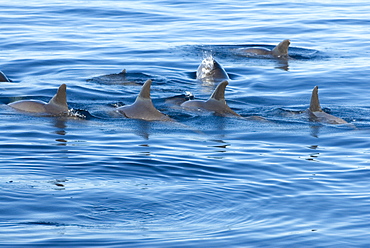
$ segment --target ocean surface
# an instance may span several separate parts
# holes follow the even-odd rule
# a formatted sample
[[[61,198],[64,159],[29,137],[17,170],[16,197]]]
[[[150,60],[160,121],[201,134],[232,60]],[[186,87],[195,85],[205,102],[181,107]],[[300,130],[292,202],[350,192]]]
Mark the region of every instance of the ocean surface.
[[[366,0],[342,1],[238,1],[234,0],[192,1],[159,0],[145,1],[45,1],[2,1],[0,28],[0,70],[13,81],[0,83],[0,246],[5,247],[321,247],[370,247],[370,217],[370,18],[370,6]],[[219,116],[206,112],[191,112],[171,103],[168,99],[190,93],[197,99],[207,99],[217,85],[203,83],[195,79],[195,72],[203,59],[211,55],[224,67],[230,78],[225,95],[230,108],[244,117],[259,116],[263,121]],[[6,104],[22,99],[49,100],[63,82],[67,85],[68,106],[74,114],[69,117],[39,116],[17,111]],[[146,79],[153,79],[151,94],[154,105],[176,122],[145,121],[130,119],[117,115],[115,107],[133,103]],[[348,125],[334,125],[310,121],[303,112],[308,108],[312,90],[318,84],[320,101],[324,111],[348,121]],[[242,56],[240,49],[253,46],[272,48],[284,39],[290,39],[289,60],[256,56]],[[124,68],[127,72],[126,78],[118,75]]]

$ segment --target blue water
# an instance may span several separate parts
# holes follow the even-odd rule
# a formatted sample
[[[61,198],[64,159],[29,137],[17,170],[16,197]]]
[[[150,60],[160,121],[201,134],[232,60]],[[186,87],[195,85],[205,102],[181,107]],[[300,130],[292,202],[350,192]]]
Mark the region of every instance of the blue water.
[[[13,81],[0,83],[0,245],[7,247],[91,247],[95,246],[110,247],[368,247],[370,227],[370,132],[370,66],[369,5],[367,1],[220,1],[175,1],[171,0],[135,1],[15,1],[0,1],[1,12],[0,31],[0,69]],[[168,98],[190,91],[197,99],[207,99],[215,85],[205,85],[195,79],[195,72],[203,56],[213,55],[229,74],[231,79],[226,90],[226,98],[230,107],[242,116],[261,116],[268,121],[255,121],[188,112],[166,102]],[[67,84],[67,96],[69,107],[86,118],[39,117],[15,111],[5,104],[21,99],[50,100],[61,83]],[[115,106],[132,103],[140,90],[140,85],[148,78],[153,79],[152,94],[154,106],[177,121],[173,123],[139,121],[112,115]],[[331,125],[309,122],[305,115],[295,114],[308,108],[312,88],[319,85],[320,103],[327,112],[344,119],[353,125]],[[238,49],[254,45],[270,48],[285,39],[291,39],[290,60],[239,56]],[[105,75],[118,73],[127,69],[129,83],[116,80],[105,80]]]

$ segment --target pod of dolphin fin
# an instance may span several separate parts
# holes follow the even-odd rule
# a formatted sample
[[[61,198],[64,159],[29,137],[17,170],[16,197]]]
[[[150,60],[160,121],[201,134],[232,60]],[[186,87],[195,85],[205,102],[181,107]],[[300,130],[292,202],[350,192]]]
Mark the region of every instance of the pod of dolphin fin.
[[[219,82],[217,86],[211,95],[208,100],[189,100],[182,103],[181,107],[187,110],[194,111],[204,110],[212,112],[217,115],[224,116],[234,116],[241,117],[228,106],[225,99],[225,89],[228,84],[229,76],[221,65],[211,55],[202,61],[197,70],[196,74],[196,78],[201,81],[211,82],[215,83]],[[134,103],[117,108],[116,111],[123,116],[127,118],[138,119],[150,121],[174,121],[170,117],[162,113],[153,105],[150,93],[152,82],[149,78],[144,84]],[[68,106],[66,98],[66,85],[62,84],[49,102],[45,102],[37,100],[21,100],[7,104],[13,108],[21,111],[33,113],[42,113],[54,115],[62,115],[68,113]],[[310,121],[321,122],[332,124],[346,124],[346,121],[338,117],[329,114],[323,111],[320,105],[318,95],[318,86],[315,86],[312,92],[310,106],[308,110]],[[248,53],[252,53],[260,55],[271,55],[277,57],[288,56],[288,49],[290,42],[289,40],[284,40],[277,45],[272,51],[259,48],[253,48],[245,49],[244,52]],[[10,82],[6,75],[0,71],[0,81],[5,82]]]

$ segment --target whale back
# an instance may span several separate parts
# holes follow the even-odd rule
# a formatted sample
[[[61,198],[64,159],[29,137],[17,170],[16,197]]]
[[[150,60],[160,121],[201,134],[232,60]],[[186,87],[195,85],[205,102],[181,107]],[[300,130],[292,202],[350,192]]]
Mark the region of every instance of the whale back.
[[[153,104],[150,95],[150,91],[152,80],[148,79],[143,85],[140,92],[135,101],[132,105],[123,106],[116,109],[127,118],[147,120],[150,121],[160,120],[163,121],[168,121],[173,120],[156,109]]]
[[[34,100],[22,100],[14,102],[8,104],[8,106],[18,110],[33,113],[45,113],[46,111],[45,107],[46,103],[42,101]]]
[[[216,114],[221,115],[225,115],[232,114],[230,115],[240,116],[232,110],[230,108],[227,104],[225,100],[225,91],[227,84],[228,86],[228,81],[225,80],[220,83],[219,84],[214,91],[210,97],[207,101],[196,100],[192,100],[184,102],[181,106],[191,109],[202,109],[210,111],[212,111]]]
[[[265,48],[247,48],[249,49],[245,49],[242,51],[249,54],[262,55],[271,55],[272,52],[269,49]]]
[[[68,112],[68,106],[66,100],[66,85],[62,84],[59,88],[57,92],[49,102],[47,103],[37,100],[24,100],[18,101],[8,104],[10,106],[15,109],[27,112],[36,113],[62,114]]]
[[[290,40],[288,39],[286,39],[279,43],[271,52],[272,55],[278,57],[283,56],[287,56],[288,54],[288,49],[290,44]]]

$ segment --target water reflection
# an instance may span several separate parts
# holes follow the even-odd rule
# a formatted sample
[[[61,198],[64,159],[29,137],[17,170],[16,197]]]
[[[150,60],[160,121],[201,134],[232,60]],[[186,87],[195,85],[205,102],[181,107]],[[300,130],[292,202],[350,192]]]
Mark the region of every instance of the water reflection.
[[[307,160],[310,161],[317,161],[316,158],[318,158],[320,154],[319,152],[315,152],[313,153],[312,153],[308,156],[310,157],[305,159]],[[317,151],[315,150],[317,150],[319,146],[317,145],[312,145],[307,148]]]
[[[289,66],[288,59],[284,58],[279,58],[277,61],[278,65],[274,68],[281,69],[287,71],[289,70]]]
[[[318,148],[318,145],[312,145],[307,148],[315,150]]]
[[[218,148],[220,149],[216,150],[216,152],[218,152],[222,153],[226,152],[226,150],[230,144],[225,142],[222,140],[211,140],[213,141],[221,144],[211,146],[211,147]]]
[[[137,135],[141,137],[146,140],[148,140],[149,139],[150,127],[151,122],[142,120],[132,120],[131,124],[135,125],[134,128],[133,132]]]
[[[55,130],[54,133],[58,135],[65,136],[67,132],[65,130],[67,126],[66,123],[66,118],[61,117],[59,118],[54,118],[53,121],[53,126],[59,129],[60,130]],[[67,144],[67,140],[63,138],[58,138],[54,140],[56,141],[58,146],[66,146]]]
[[[312,137],[318,138],[320,129],[321,129],[322,125],[317,125],[317,124],[315,125],[311,124],[309,125],[310,129],[310,133]]]

